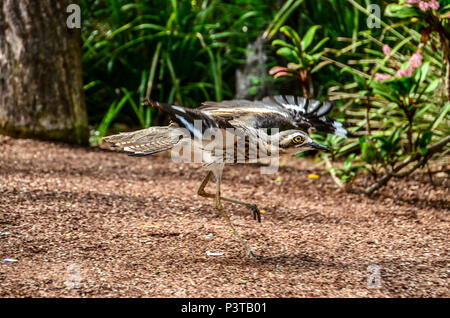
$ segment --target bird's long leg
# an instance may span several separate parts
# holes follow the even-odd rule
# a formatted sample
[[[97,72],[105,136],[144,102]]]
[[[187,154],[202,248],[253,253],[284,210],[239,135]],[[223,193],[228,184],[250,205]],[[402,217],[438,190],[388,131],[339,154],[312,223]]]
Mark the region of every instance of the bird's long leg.
[[[260,211],[256,204],[225,197],[221,197],[220,199],[226,201],[228,201],[234,203],[243,205],[251,209],[253,213],[254,220],[261,222],[261,216]],[[204,190],[210,179],[212,175],[212,171],[209,171],[207,175],[200,186],[197,192],[200,196],[211,198],[215,198],[216,197],[214,194],[208,193]]]
[[[211,198],[215,198],[215,195],[213,194],[207,193],[204,189],[208,183],[213,173],[214,172],[210,171],[208,173],[202,182],[197,192],[198,195],[205,197]]]
[[[223,208],[221,202],[220,189],[221,177],[220,175],[216,177],[216,197],[215,195],[216,201],[216,207],[219,211],[228,224],[232,229],[235,235],[239,240],[243,246],[250,257],[259,258],[261,258],[259,256],[255,255],[251,249],[248,246],[244,239],[240,236],[235,227],[232,223],[229,217],[226,212]]]

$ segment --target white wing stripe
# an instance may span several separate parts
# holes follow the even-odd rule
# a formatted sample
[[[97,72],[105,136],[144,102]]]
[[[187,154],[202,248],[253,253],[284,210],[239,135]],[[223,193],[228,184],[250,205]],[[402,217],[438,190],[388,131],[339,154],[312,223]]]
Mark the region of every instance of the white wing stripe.
[[[175,115],[196,138],[200,140],[202,139],[202,132],[197,130],[192,123],[190,123],[183,117],[179,115]]]
[[[171,106],[172,108],[180,112],[185,113],[187,112],[181,107],[175,106]]]

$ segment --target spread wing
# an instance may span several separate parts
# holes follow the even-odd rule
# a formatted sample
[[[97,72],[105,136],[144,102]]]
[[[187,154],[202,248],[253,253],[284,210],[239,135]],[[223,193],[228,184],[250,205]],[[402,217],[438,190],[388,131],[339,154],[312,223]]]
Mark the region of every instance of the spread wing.
[[[220,118],[229,122],[237,121],[251,127],[258,128],[280,127],[287,126],[295,126],[296,124],[291,115],[284,109],[278,105],[270,104],[260,101],[236,100],[227,100],[229,101],[216,102],[208,101],[203,103],[198,109],[210,115],[215,118]]]
[[[167,113],[170,117],[179,127],[183,127],[187,129],[192,137],[201,140],[206,130],[211,129],[229,128],[233,127],[228,121],[221,118],[220,117],[216,118],[212,116],[208,113],[201,110],[187,108],[180,106],[164,104],[158,102],[150,101],[148,98],[143,100],[144,105],[159,109]]]
[[[108,136],[103,138],[103,141],[107,143],[110,149],[115,150],[121,150],[129,153],[129,155],[136,156],[142,156],[149,155],[170,149],[175,146],[182,137],[182,135],[173,126],[159,127],[156,126],[131,132],[124,132],[119,134]]]
[[[334,134],[339,136],[346,137],[348,133],[341,123],[327,116],[333,108],[333,104],[327,101],[323,102],[317,100],[309,99],[303,97],[279,95],[264,98],[262,101],[234,100],[219,102],[205,102],[198,109],[210,115],[215,118],[220,118],[227,121],[238,120],[246,124],[255,128],[262,128],[292,126],[304,130],[312,127],[320,131]]]

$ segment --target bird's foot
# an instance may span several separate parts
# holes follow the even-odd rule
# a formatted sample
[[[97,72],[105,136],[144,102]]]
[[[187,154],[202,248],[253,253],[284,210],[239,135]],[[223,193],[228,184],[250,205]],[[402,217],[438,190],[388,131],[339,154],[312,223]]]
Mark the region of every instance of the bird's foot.
[[[261,222],[261,214],[259,209],[256,204],[251,204],[250,207],[251,211],[252,209],[253,215],[254,220],[257,220],[260,224]]]

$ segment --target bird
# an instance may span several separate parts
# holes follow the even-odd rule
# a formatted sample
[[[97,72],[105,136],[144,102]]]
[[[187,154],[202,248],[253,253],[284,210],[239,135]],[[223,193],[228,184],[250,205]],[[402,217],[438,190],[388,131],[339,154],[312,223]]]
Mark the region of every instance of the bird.
[[[197,162],[202,164],[203,169],[208,171],[197,192],[198,195],[215,200],[215,206],[245,250],[250,257],[259,258],[248,245],[239,233],[222,205],[223,200],[248,207],[253,213],[254,219],[261,223],[261,213],[256,204],[221,196],[221,184],[223,169],[226,164],[234,164],[258,162],[267,162],[283,154],[294,155],[307,150],[328,150],[326,147],[312,140],[307,130],[311,128],[345,137],[347,132],[342,123],[326,116],[332,109],[332,103],[312,100],[301,97],[278,95],[264,98],[262,101],[230,100],[219,102],[204,102],[199,108],[188,108],[177,105],[164,104],[147,99],[143,100],[144,105],[158,109],[168,114],[172,120],[168,126],[156,126],[131,132],[126,132],[104,137],[103,141],[113,149],[126,152],[133,156],[145,156],[169,150],[177,162]],[[214,174],[216,181],[216,193],[209,193],[204,190]],[[266,128],[271,128],[270,135]]]

